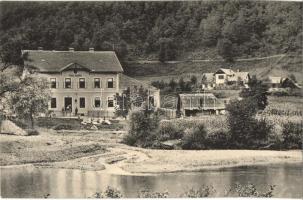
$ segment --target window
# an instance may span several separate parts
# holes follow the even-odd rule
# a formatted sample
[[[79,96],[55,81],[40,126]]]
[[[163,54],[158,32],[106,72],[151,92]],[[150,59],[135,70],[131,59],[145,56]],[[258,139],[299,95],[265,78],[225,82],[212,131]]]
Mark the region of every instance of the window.
[[[107,78],[107,87],[109,88],[113,88],[113,78],[109,78],[108,80]]]
[[[108,97],[108,107],[114,107],[114,98],[112,97]]]
[[[56,79],[57,78],[50,78],[51,86],[51,88],[57,88]]]
[[[51,98],[51,108],[56,108],[57,107],[56,98]]]
[[[218,78],[220,79],[224,79],[224,75],[219,75]]]
[[[101,101],[100,97],[95,97],[94,102],[94,107],[96,108],[100,108],[101,106]]]
[[[80,97],[79,100],[80,101],[79,104],[80,108],[85,108],[85,98],[84,97]]]
[[[79,88],[85,88],[85,78],[79,78]]]
[[[94,88],[100,88],[101,86],[100,78],[94,78]]]
[[[65,88],[71,88],[71,78],[65,78]]]

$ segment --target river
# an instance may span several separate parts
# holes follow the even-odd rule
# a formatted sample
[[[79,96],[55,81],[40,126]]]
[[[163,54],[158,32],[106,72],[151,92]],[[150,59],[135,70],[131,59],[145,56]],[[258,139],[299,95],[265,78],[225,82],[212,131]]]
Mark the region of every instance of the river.
[[[87,171],[63,169],[37,168],[27,168],[1,169],[1,197],[28,198],[41,198],[48,193],[53,198],[81,198],[92,197],[95,192],[104,191],[109,186],[119,189],[125,197],[137,197],[138,192],[144,189],[148,189],[152,191],[169,191],[171,197],[177,197],[183,192],[192,188],[197,189],[203,185],[213,186],[216,190],[216,196],[222,197],[227,189],[233,184],[238,183],[244,184],[251,183],[255,184],[257,188],[262,190],[270,185],[276,185],[274,192],[274,197],[293,198],[302,198],[302,187],[303,179],[302,164],[282,164],[278,165],[256,166],[227,168],[226,169],[187,173],[173,173],[153,175],[138,176],[120,175],[112,175],[94,171]]]

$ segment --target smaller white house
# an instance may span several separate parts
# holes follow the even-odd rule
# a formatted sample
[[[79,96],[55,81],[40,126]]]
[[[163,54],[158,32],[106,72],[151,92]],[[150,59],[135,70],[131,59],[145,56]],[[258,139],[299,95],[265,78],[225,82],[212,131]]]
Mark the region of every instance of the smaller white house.
[[[239,70],[236,72],[230,69],[223,68],[219,68],[215,73],[204,73],[202,76],[202,88],[205,89],[212,89],[217,86],[222,86],[236,84],[241,84],[245,86],[246,86],[250,78],[249,72],[240,72]]]
[[[215,78],[214,81],[215,79],[215,84],[218,85],[223,85],[227,83],[227,82],[234,81],[235,77],[235,74],[233,70],[229,69],[219,68],[221,69],[217,70],[214,74]]]
[[[302,87],[297,83],[291,79],[290,78],[286,78],[278,76],[268,76],[264,81],[265,84],[269,87],[269,91],[277,91],[282,88],[296,88],[298,89]]]
[[[221,68],[214,73],[215,77],[215,84],[218,85],[234,83],[238,82],[242,82],[243,84],[247,84],[250,78],[250,76],[248,72],[240,72],[238,69],[236,73],[234,71],[230,69]]]

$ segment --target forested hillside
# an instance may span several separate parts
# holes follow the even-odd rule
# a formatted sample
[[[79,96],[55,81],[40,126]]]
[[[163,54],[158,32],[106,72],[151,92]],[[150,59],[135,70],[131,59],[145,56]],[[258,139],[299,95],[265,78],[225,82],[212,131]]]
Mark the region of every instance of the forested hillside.
[[[302,19],[303,7],[301,2],[220,1],[207,2],[202,1],[198,2],[0,2],[1,24],[0,33],[1,49],[14,48],[18,50],[23,49],[36,49],[41,46],[45,49],[54,50],[65,50],[72,46],[77,50],[88,50],[89,47],[93,47],[97,50],[115,50],[121,60],[153,59],[162,61],[169,60],[200,59],[218,59],[223,58],[230,61],[238,57],[248,57],[263,56],[293,52],[300,53],[302,49]]]

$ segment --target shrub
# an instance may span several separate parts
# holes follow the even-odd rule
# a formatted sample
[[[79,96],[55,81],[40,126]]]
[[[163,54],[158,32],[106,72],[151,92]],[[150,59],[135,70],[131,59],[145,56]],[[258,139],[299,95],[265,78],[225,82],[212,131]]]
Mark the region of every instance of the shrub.
[[[302,128],[302,124],[298,123],[289,122],[284,124],[283,125],[282,135],[283,139],[283,144],[284,148],[292,148],[290,149],[296,148],[300,148],[302,147],[303,133]]]
[[[184,130],[176,125],[177,124],[169,123],[161,123],[159,132],[158,137],[159,135],[159,140],[163,141],[165,140],[180,139],[182,138],[184,134]]]
[[[229,147],[230,145],[230,136],[229,132],[223,131],[215,131],[217,132],[210,133],[208,134],[206,139],[207,141],[207,147],[212,148],[221,149],[225,149]]]
[[[207,133],[205,128],[203,124],[201,124],[196,127],[188,129],[185,130],[185,134],[182,141],[181,145],[183,149],[193,149],[197,150],[201,149],[205,149],[206,137]]]
[[[148,190],[143,190],[139,192],[138,197],[139,198],[168,198],[169,193],[167,191],[163,192],[152,192]]]
[[[138,138],[134,135],[128,134],[123,138],[122,143],[132,146],[135,146],[137,139]]]
[[[255,185],[250,183],[243,185],[237,183],[237,184],[234,185],[230,187],[225,196],[229,196],[236,197],[234,196],[245,197],[272,197],[275,186],[276,185],[270,185],[268,190],[264,192],[258,191]]]
[[[52,129],[57,130],[73,130],[73,126],[69,124],[57,124],[59,125],[55,125]]]
[[[34,129],[26,129],[26,133],[27,131],[28,136],[39,135],[39,134],[38,130]]]
[[[135,146],[147,147],[153,144],[159,125],[159,119],[157,113],[156,113],[146,110],[142,111],[136,111],[132,113],[131,112],[129,123],[129,131],[126,139],[123,140],[126,142],[131,142],[129,143]],[[134,144],[133,141],[137,141]]]
[[[114,188],[108,187],[107,187],[106,191],[104,193],[106,198],[121,198],[122,196],[121,192],[118,190]]]
[[[180,197],[195,198],[199,198],[208,197],[213,194],[214,194],[216,190],[211,186],[204,186],[196,190],[194,189],[193,188],[181,195]]]
[[[121,198],[123,197],[120,191],[116,189],[111,187],[106,187],[108,188],[104,191],[106,192],[96,192],[93,196],[93,198]]]
[[[273,125],[268,122],[265,118],[263,118],[258,120],[257,120],[251,125],[252,127],[251,139],[252,147],[258,147],[263,146],[268,144],[268,137],[271,133],[273,129]]]

